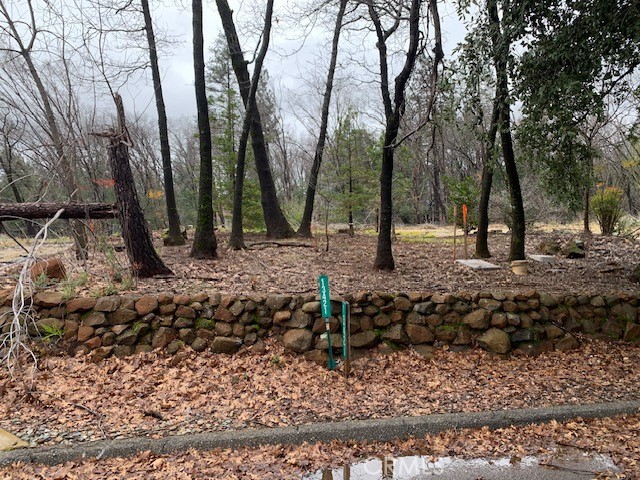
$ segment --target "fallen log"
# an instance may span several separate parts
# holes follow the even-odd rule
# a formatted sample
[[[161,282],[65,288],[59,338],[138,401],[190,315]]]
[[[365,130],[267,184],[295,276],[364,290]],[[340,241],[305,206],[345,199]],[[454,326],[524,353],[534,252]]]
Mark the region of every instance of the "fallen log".
[[[0,222],[9,220],[50,218],[54,216],[58,210],[63,209],[65,211],[59,217],[65,219],[108,219],[117,218],[117,209],[115,204],[97,203],[74,204],[64,203],[0,203]]]

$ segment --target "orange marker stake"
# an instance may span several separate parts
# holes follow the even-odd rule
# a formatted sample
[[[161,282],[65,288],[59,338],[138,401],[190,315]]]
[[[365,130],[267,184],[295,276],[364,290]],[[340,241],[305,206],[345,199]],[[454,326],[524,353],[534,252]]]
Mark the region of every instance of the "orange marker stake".
[[[468,257],[468,243],[467,228],[467,224],[468,208],[466,204],[463,204],[462,207],[463,220],[464,238],[464,254],[466,260]]]

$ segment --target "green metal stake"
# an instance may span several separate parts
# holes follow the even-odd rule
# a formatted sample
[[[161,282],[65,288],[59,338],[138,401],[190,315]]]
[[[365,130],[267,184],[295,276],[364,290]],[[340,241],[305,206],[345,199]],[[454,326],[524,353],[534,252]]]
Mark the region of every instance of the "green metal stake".
[[[344,369],[344,374],[345,378],[348,378],[350,371],[350,304],[347,302],[342,302],[342,317],[343,347]]]
[[[332,348],[331,333],[330,321],[331,315],[331,305],[329,283],[327,275],[320,275],[318,279],[321,309],[322,316],[325,320],[326,333],[328,344],[328,351],[329,357],[328,366],[330,370],[334,370],[336,366]]]

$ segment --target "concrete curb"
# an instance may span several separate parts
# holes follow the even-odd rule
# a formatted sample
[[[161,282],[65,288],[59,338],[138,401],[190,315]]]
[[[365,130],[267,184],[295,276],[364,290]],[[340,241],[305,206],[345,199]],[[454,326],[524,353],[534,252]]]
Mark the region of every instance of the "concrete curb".
[[[351,441],[388,441],[423,436],[446,430],[487,427],[495,429],[513,425],[522,425],[547,422],[552,420],[563,421],[573,418],[599,418],[624,414],[634,414],[640,412],[640,400],[632,401],[583,405],[569,405],[553,407],[498,411],[440,414],[425,416],[384,419],[344,421],[265,429],[251,429],[234,431],[212,432],[157,438],[140,437],[127,439],[89,442],[85,444],[49,446],[0,452],[0,466],[18,462],[28,462],[52,465],[73,460],[120,457],[129,457],[143,451],[150,451],[154,454],[167,454],[188,449],[209,450],[217,448],[234,448],[279,444],[298,445],[304,443],[328,442],[334,440]]]

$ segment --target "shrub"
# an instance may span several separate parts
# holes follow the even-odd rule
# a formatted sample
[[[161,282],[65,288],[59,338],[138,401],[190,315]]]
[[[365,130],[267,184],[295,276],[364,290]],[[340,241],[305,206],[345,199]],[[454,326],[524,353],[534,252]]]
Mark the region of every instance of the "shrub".
[[[593,197],[591,203],[591,207],[595,215],[603,235],[612,235],[616,229],[623,215],[623,193],[621,189],[617,187],[607,187],[605,188],[600,188]]]

